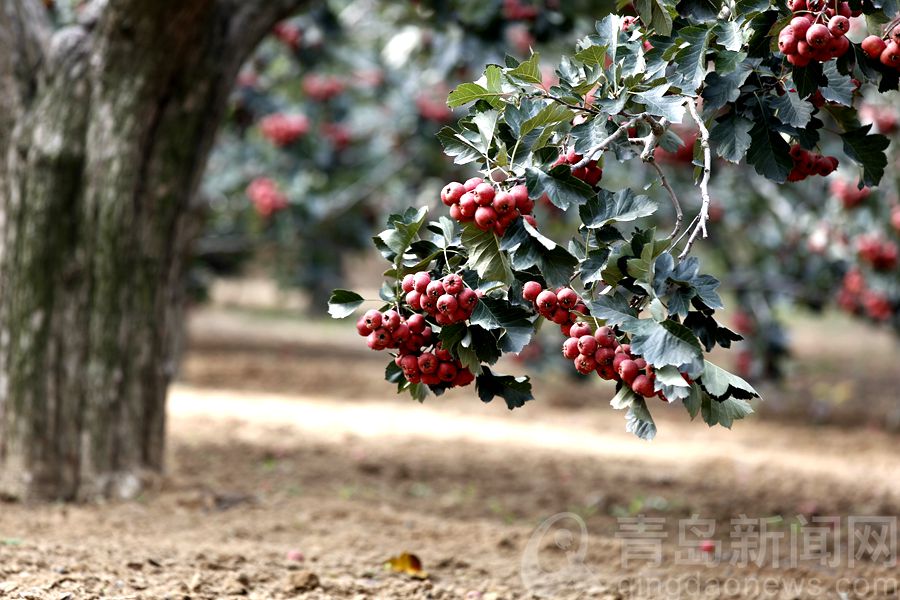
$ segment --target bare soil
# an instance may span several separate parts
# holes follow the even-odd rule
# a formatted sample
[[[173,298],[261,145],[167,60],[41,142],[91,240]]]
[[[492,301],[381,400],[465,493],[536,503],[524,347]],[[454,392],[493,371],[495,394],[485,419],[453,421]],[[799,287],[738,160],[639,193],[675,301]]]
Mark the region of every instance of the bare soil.
[[[712,540],[729,547],[732,518],[766,519],[767,527],[788,539],[800,522],[818,516],[900,516],[900,439],[885,423],[899,402],[892,342],[876,339],[873,359],[860,362],[858,354],[836,355],[817,330],[803,331],[797,346],[804,361],[787,387],[767,389],[770,404],[790,406],[798,379],[844,389],[824,424],[811,424],[802,409],[766,410],[728,431],[689,421],[680,407],[654,407],[661,433],[649,444],[624,433],[623,415],[607,407],[610,390],[599,385],[573,386],[553,374],[537,382],[537,400],[512,413],[498,403],[483,405],[466,389],[420,404],[395,395],[380,379],[385,358],[364,350],[357,339],[335,324],[303,324],[267,316],[205,311],[194,316],[182,374],[170,397],[169,470],[159,487],[132,501],[78,506],[0,504],[0,598],[463,598],[471,600],[526,598],[897,598],[900,572],[868,556],[826,568],[807,561],[794,567],[772,566],[773,555],[788,559],[788,548],[769,552],[761,565],[731,565],[726,557],[711,566],[688,564],[679,559],[678,520],[696,515],[717,521]],[[622,561],[627,545],[619,517],[663,518],[662,561]],[[385,560],[406,550],[419,556],[429,576],[419,579],[384,569]],[[582,518],[588,535],[582,537],[575,517],[561,520],[542,537],[540,524],[560,512]],[[806,392],[817,402],[828,403],[831,395]]]

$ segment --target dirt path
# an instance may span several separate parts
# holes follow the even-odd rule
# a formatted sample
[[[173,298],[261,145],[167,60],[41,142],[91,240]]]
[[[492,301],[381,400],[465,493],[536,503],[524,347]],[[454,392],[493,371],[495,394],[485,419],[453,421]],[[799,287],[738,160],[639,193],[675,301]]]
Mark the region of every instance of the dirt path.
[[[562,408],[538,404],[511,413],[499,405],[483,405],[462,393],[420,405],[386,396],[375,383],[366,391],[354,388],[352,401],[333,397],[249,393],[178,385],[170,397],[170,475],[157,491],[135,502],[98,506],[0,507],[0,598],[213,598],[244,595],[253,598],[524,598],[647,598],[674,597],[897,598],[897,570],[866,562],[827,570],[806,564],[793,568],[682,565],[676,559],[677,520],[696,514],[718,521],[717,539],[724,547],[729,539],[729,519],[741,515],[786,519],[766,521],[788,536],[795,515],[898,515],[900,508],[899,438],[882,432],[799,427],[751,419],[730,432],[684,421],[681,411],[661,411],[661,435],[650,445],[625,434],[621,413],[595,408]],[[623,564],[620,517],[642,514],[665,519],[661,565]],[[382,562],[405,549],[420,556],[431,578],[421,581],[384,571]],[[583,518],[589,537],[555,529],[531,544],[533,531],[544,519],[567,510]],[[527,567],[537,559],[547,573],[522,580],[523,558]],[[566,567],[581,541],[588,547],[583,560]],[[772,594],[754,594],[766,580],[775,588]],[[288,550],[302,551],[303,561],[286,560]]]

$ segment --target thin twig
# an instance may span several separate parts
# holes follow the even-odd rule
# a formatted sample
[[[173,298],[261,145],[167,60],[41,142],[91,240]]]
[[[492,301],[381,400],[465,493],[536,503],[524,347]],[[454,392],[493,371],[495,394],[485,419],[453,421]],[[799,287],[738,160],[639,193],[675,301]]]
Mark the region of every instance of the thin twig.
[[[587,105],[581,105],[570,103],[552,95],[545,91],[543,91],[540,95],[560,104],[573,110],[595,114],[601,114],[601,111]]]
[[[586,151],[580,161],[570,166],[573,170],[586,167],[595,155],[603,151],[631,128],[641,117],[639,116],[630,119],[622,123],[614,132],[597,144]]]
[[[708,190],[708,184],[711,172],[711,154],[709,142],[709,132],[697,111],[695,102],[688,101],[687,105],[692,117],[696,123],[700,132],[700,139],[704,157],[703,175],[699,184],[702,202],[700,211],[683,250],[678,258],[683,260],[689,253],[698,236],[707,237],[706,225],[709,215],[710,198]]]
[[[672,239],[677,234],[683,221],[683,213],[681,205],[674,190],[673,189],[666,178],[664,173],[656,161],[651,158],[651,160],[645,161],[649,164],[656,170],[660,178],[660,182],[662,186],[668,193],[672,202],[675,212],[675,224],[670,236]]]

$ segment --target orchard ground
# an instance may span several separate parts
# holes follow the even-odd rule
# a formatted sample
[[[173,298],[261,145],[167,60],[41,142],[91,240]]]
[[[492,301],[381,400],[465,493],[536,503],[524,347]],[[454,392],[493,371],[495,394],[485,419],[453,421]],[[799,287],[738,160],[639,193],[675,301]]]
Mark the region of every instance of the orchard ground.
[[[30,507],[0,502],[0,598],[213,598],[244,595],[253,598],[522,598],[538,592],[556,598],[665,598],[654,583],[674,597],[753,597],[758,582],[771,581],[768,597],[897,597],[899,571],[864,561],[836,568],[749,566],[694,567],[677,561],[678,520],[697,514],[717,521],[716,541],[728,542],[731,519],[744,514],[788,534],[797,516],[900,516],[900,402],[895,341],[885,334],[860,335],[860,326],[839,320],[801,321],[794,342],[799,364],[785,388],[763,387],[767,401],[759,413],[727,430],[690,422],[681,407],[652,406],[661,432],[651,444],[625,433],[623,414],[608,408],[611,387],[574,385],[568,377],[549,374],[537,380],[536,400],[511,413],[500,403],[482,405],[469,387],[419,405],[381,381],[386,356],[369,351],[349,321],[310,323],[272,313],[205,308],[192,315],[186,360],[170,398],[169,472],[156,488],[134,501],[95,505]],[[589,532],[583,574],[564,584],[547,575],[527,590],[521,578],[522,559],[536,526],[563,510],[581,515]],[[641,514],[666,519],[662,566],[623,565],[620,517]],[[383,570],[384,560],[405,550],[420,556],[430,577],[421,581]],[[538,544],[541,565],[552,572],[566,563],[565,538],[550,535]],[[288,551],[300,551],[303,561],[287,560]]]

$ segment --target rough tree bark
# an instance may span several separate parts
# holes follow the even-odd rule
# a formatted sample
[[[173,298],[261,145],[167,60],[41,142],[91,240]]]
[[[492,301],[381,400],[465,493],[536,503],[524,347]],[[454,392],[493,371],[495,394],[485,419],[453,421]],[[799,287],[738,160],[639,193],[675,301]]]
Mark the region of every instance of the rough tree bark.
[[[78,24],[53,32],[40,0],[0,0],[0,355],[0,495],[26,499],[89,499],[104,496],[134,496],[160,473],[163,461],[166,389],[173,372],[174,346],[180,329],[184,262],[193,235],[188,212],[232,84],[242,61],[276,21],[306,4],[305,0],[96,0],[85,7]]]

